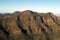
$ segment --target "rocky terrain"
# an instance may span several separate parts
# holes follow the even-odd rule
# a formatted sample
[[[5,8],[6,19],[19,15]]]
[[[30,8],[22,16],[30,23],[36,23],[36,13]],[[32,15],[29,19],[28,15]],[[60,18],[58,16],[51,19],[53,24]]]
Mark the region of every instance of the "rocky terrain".
[[[60,17],[55,16],[54,14],[50,12],[46,13],[39,13],[28,10],[26,10],[21,12],[17,11],[11,14],[10,13],[4,14],[0,14],[0,40],[60,40]]]

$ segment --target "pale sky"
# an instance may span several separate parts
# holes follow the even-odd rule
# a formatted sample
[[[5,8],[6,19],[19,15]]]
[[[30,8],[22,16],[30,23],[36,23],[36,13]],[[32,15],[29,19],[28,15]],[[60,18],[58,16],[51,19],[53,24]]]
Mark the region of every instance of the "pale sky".
[[[46,12],[44,13],[49,12],[51,12],[55,14],[59,14],[60,12],[60,0],[0,0],[0,13],[10,12],[11,13],[15,11],[21,11],[26,10],[30,10],[38,12]]]

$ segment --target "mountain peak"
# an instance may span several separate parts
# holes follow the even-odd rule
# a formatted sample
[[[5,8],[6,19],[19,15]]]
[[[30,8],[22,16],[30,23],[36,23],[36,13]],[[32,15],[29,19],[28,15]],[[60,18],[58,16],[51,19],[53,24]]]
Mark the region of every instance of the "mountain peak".
[[[51,12],[47,12],[47,15],[53,15],[53,13]]]
[[[25,12],[33,12],[30,10],[24,10],[26,11],[22,11]]]
[[[30,10],[26,10],[21,12],[24,14],[31,14],[33,12]]]

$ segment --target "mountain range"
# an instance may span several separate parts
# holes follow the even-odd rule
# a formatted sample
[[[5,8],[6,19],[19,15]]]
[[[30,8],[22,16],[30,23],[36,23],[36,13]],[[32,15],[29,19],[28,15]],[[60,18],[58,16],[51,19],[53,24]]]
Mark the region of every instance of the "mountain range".
[[[26,10],[21,12],[19,11],[17,11],[11,14],[9,13],[4,14],[0,14],[0,40],[60,40],[60,17],[57,16],[50,12],[46,13],[42,13],[34,12],[30,10]]]

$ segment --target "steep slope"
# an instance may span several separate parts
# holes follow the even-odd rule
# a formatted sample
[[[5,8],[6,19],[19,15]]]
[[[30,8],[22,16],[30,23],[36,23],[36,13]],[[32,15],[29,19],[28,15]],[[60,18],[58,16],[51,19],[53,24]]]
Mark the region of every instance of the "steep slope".
[[[29,10],[26,10],[21,12],[17,11],[12,14],[8,14],[8,15],[4,14],[2,14],[7,16],[4,16],[5,17],[0,19],[0,29],[1,31],[0,32],[2,33],[0,35],[2,35],[1,38],[3,38],[4,40],[57,40],[58,39],[59,40],[60,39],[60,34],[59,33],[60,33],[60,25],[58,20],[59,20],[57,16],[53,15],[51,12],[48,12],[48,13],[37,13],[37,12],[34,12]],[[58,36],[59,35],[59,36]],[[3,37],[2,36],[3,36]],[[6,38],[5,38],[6,37]]]

